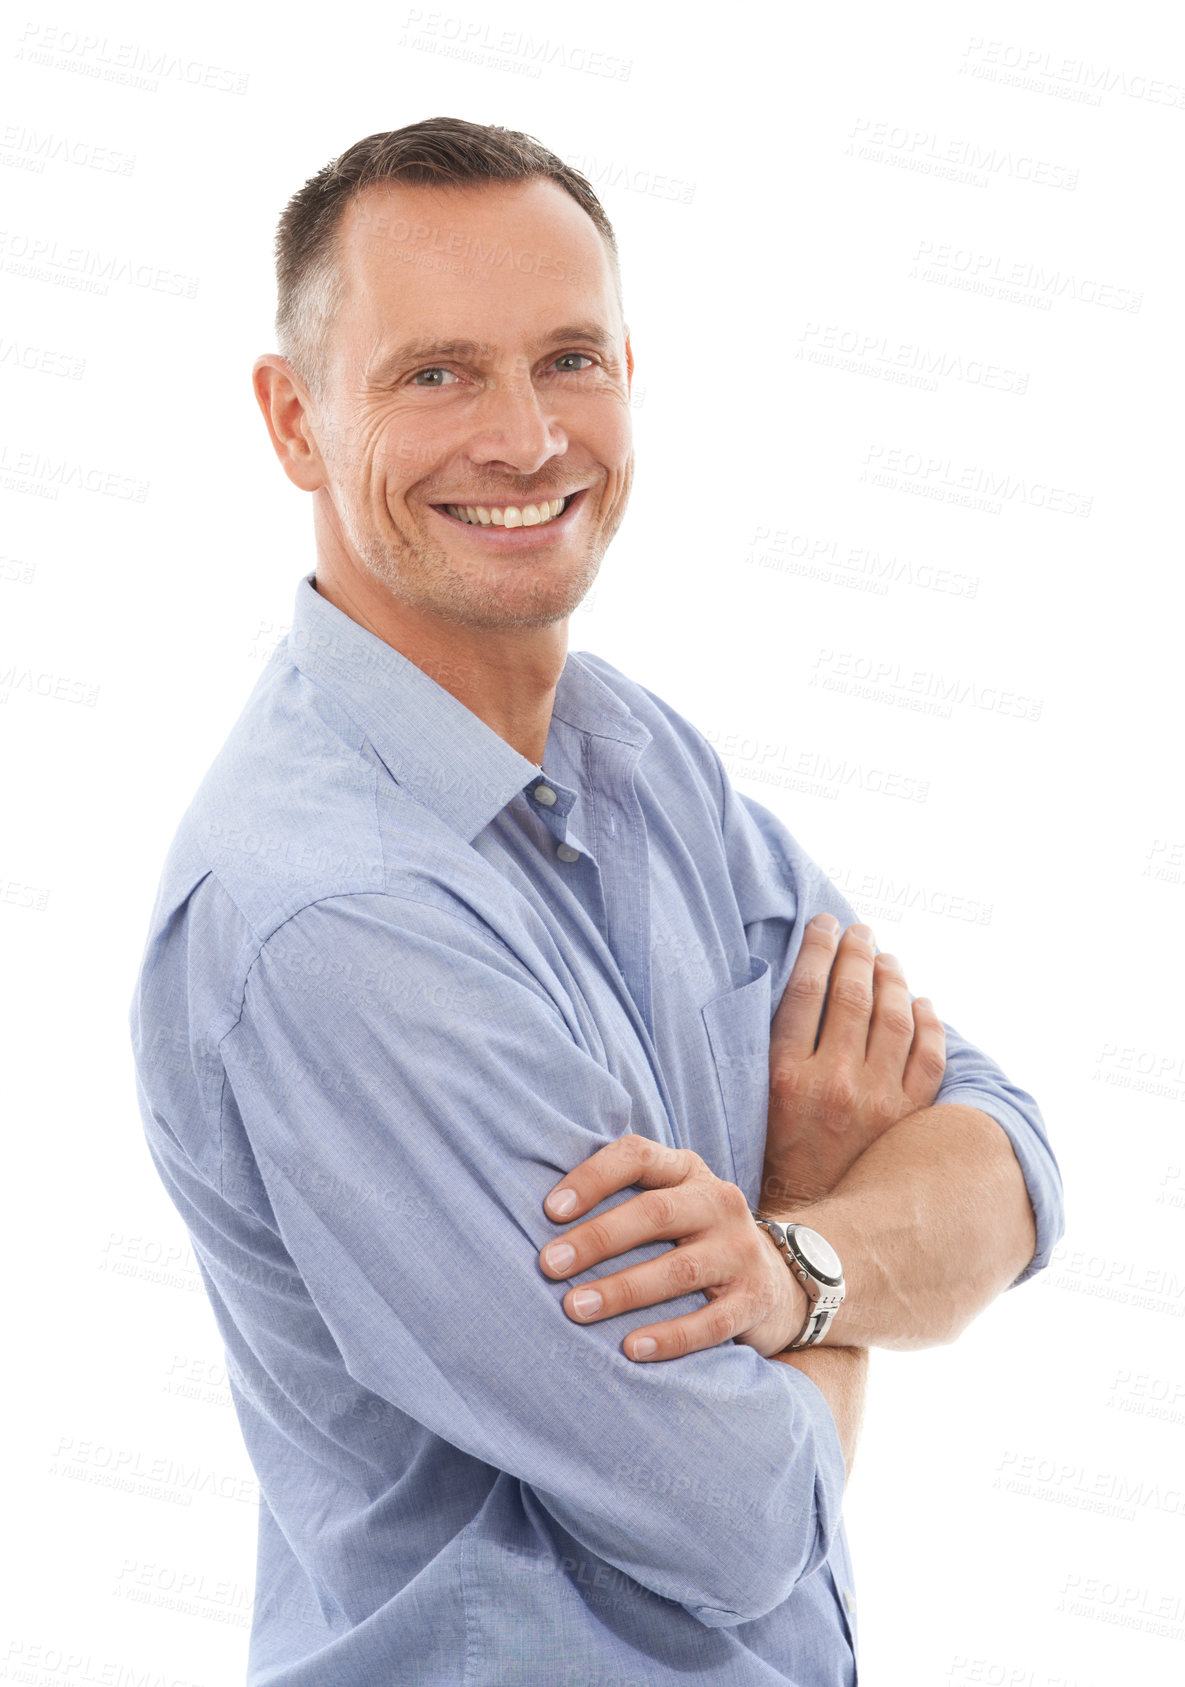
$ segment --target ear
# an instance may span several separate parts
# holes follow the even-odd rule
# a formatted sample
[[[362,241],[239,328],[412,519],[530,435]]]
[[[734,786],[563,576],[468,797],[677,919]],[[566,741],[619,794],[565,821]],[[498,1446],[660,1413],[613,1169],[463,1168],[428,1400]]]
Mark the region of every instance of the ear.
[[[310,426],[313,410],[311,398],[286,360],[277,354],[267,354],[257,359],[252,371],[253,387],[274,448],[285,473],[292,482],[303,490],[314,492],[326,484],[326,473]]]
[[[632,393],[632,380],[635,364],[629,334],[628,326],[625,332],[625,347],[627,374],[627,390]]]

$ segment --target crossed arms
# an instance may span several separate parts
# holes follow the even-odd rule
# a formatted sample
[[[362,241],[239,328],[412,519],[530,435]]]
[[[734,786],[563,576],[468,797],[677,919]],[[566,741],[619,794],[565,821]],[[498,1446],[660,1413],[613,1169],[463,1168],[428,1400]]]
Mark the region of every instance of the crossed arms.
[[[945,1070],[944,1029],[928,1000],[910,1001],[903,972],[893,956],[874,954],[871,931],[822,914],[810,923],[771,1028],[770,1094],[760,1215],[806,1220],[832,1241],[845,1265],[847,1295],[821,1350],[785,1353],[806,1319],[806,1296],[763,1231],[754,1226],[741,1191],[713,1176],[698,1155],[630,1135],[600,1150],[565,1178],[544,1204],[553,1218],[576,1219],[613,1193],[636,1183],[649,1191],[575,1227],[540,1253],[541,1267],[555,1278],[588,1269],[640,1243],[662,1239],[677,1244],[662,1257],[588,1284],[564,1297],[569,1316],[586,1323],[697,1290],[711,1297],[706,1308],[632,1332],[625,1350],[638,1361],[672,1358],[730,1339],[797,1368],[818,1385],[832,1408],[849,1468],[861,1417],[869,1345],[905,1348],[949,1341],[1031,1263],[1037,1229],[1024,1177],[1011,1144],[994,1118],[958,1103],[933,1106]]]
[[[833,1145],[856,1160],[808,1210],[841,1254],[854,1288],[832,1348],[769,1364],[802,1323],[789,1274],[733,1185],[671,1176],[695,1156],[674,1145],[658,1099],[636,1074],[627,1089],[508,944],[483,921],[399,894],[367,893],[323,899],[276,930],[252,966],[240,1018],[222,1038],[224,1152],[247,1142],[267,1197],[266,1234],[278,1234],[314,1310],[351,1378],[458,1450],[526,1483],[543,1507],[583,1548],[712,1627],[744,1622],[774,1609],[827,1557],[839,1518],[845,1470],[840,1438],[857,1409],[863,1343],[940,1340],[1028,1261],[1031,1244],[1000,1250],[981,1214],[983,1177],[1000,1178],[1000,1204],[1020,1223],[1012,1149],[996,1122],[959,1105],[917,1110],[892,1124],[848,1106]],[[638,1306],[573,1327],[571,1295],[604,1275],[585,1263],[549,1274],[534,1257],[560,1233],[543,1200],[599,1156],[621,1155],[640,1142],[667,1168],[641,1196],[626,1192],[651,1171],[619,1163],[617,1192],[587,1200],[597,1223],[645,1213],[655,1198],[707,1199],[729,1215],[728,1234],[764,1272],[769,1299],[756,1323],[717,1328],[674,1363],[637,1362],[632,1345],[653,1322]],[[219,1294],[240,1328],[265,1330],[276,1315],[267,1285],[239,1250],[208,1261]],[[642,1237],[614,1235],[604,1254],[620,1269],[682,1270],[697,1250],[658,1238],[651,1217]],[[766,1207],[781,1211],[781,1181],[802,1175],[801,1114],[791,1107],[767,1136]],[[815,1055],[784,1060],[782,1019],[775,1020],[775,1098],[798,1070],[796,1106],[829,1103]],[[678,1275],[653,1296],[669,1321],[717,1311]],[[944,1279],[966,1247],[987,1262],[983,1279],[961,1268],[955,1305]],[[928,1221],[964,1179],[957,1230]],[[393,1003],[387,984],[393,947],[413,988]],[[947,1096],[952,1063],[969,1075],[989,1064],[948,1042]],[[890,1269],[908,1239],[914,1293],[902,1304],[903,1273]],[[942,1132],[942,1171],[933,1185],[925,1133]],[[697,1234],[676,1213],[672,1241]],[[904,981],[873,991],[889,1007]],[[240,1208],[256,1201],[245,1183]]]

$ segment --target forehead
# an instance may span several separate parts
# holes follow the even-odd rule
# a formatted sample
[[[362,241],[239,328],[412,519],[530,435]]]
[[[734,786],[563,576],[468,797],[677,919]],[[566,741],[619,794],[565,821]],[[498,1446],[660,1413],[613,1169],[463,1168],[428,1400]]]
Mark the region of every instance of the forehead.
[[[337,238],[344,299],[338,325],[349,335],[374,345],[391,335],[450,336],[499,343],[508,336],[542,330],[553,324],[596,317],[612,332],[620,327],[620,311],[608,251],[596,226],[568,192],[546,178],[441,188],[382,183],[366,189],[349,203]]]

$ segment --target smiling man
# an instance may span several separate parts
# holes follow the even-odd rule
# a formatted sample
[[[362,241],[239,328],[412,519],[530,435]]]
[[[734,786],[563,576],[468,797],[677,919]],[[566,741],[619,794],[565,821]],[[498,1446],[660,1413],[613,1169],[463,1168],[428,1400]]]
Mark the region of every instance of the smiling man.
[[[1001,1290],[1040,1269],[1061,1229],[1059,1180],[1035,1104],[933,1013],[773,815],[735,794],[702,733],[599,657],[567,651],[567,627],[624,515],[632,474],[629,348],[612,230],[585,180],[525,135],[441,118],[361,141],[306,184],[283,213],[278,242],[280,352],[256,363],[255,392],[284,472],[313,499],[316,569],[299,583],[293,623],[183,821],[166,865],[132,1015],[142,1111],[151,1153],[187,1227],[224,1341],[237,1412],[261,1486],[257,1593],[248,1680],[259,1687],[607,1687],[608,1683],[847,1687],[855,1681],[855,1596],[840,1507],[860,1414],[867,1347],[947,1341]]]

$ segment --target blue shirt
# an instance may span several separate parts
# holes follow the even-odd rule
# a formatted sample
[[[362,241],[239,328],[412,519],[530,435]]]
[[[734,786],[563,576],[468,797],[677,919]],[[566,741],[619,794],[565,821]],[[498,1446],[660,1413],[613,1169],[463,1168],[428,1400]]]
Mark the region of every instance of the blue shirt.
[[[560,1232],[540,1203],[565,1172],[626,1130],[693,1150],[756,1205],[767,1111],[769,1027],[808,918],[826,908],[849,924],[853,913],[774,816],[733,791],[708,741],[665,703],[594,655],[569,653],[558,686],[542,770],[524,758],[418,667],[318,596],[310,576],[299,584],[294,620],[182,822],[165,868],[132,1014],[143,1120],[154,1161],[187,1226],[223,1339],[238,1419],[261,1486],[256,1601],[248,1674],[252,1687],[597,1687],[601,1684],[836,1687],[855,1681],[853,1579],[841,1519],[843,1457],[824,1396],[799,1372],[734,1343],[658,1364],[635,1364],[620,1351],[626,1331],[705,1304],[700,1294],[583,1327],[562,1310],[567,1288],[665,1251],[657,1242],[561,1283],[544,1277],[536,1256]],[[1036,1212],[1039,1268],[1061,1231],[1059,1178],[1034,1101],[951,1030],[942,1100],[967,1102],[996,1118],[1014,1144]]]

